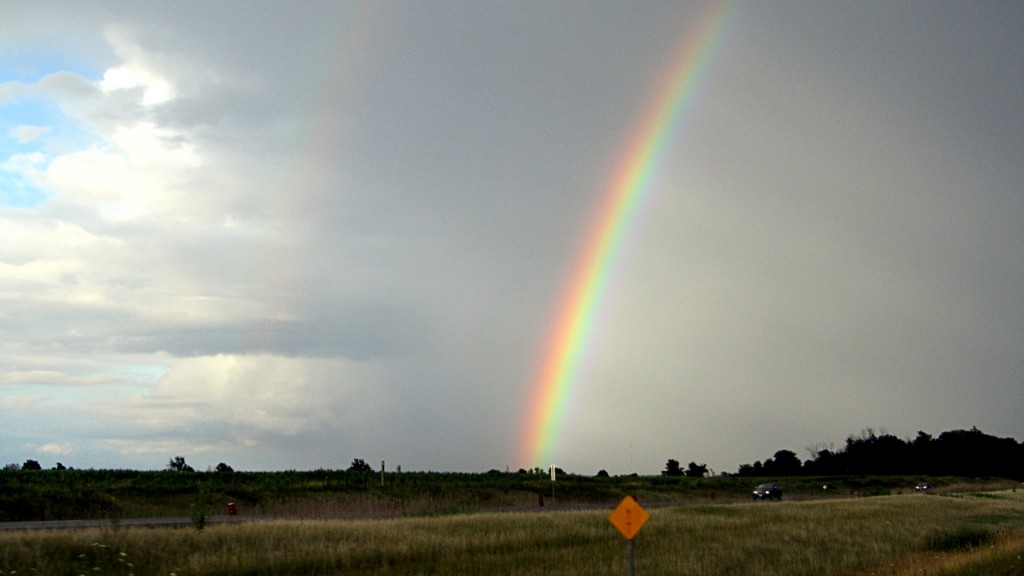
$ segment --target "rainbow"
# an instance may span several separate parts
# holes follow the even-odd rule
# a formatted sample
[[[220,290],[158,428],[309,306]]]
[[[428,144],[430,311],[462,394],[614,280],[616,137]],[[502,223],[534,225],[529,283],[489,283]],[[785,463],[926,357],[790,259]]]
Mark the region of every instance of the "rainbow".
[[[622,253],[626,238],[650,192],[652,181],[694,102],[699,82],[721,45],[734,10],[730,4],[710,7],[693,33],[687,36],[682,48],[664,76],[666,80],[647,109],[615,167],[585,242],[585,248],[572,271],[560,312],[553,324],[543,359],[528,400],[527,414],[519,441],[518,463],[546,468],[551,462],[564,423],[566,410],[576,388],[582,360],[592,334],[598,309],[604,298],[611,276]]]

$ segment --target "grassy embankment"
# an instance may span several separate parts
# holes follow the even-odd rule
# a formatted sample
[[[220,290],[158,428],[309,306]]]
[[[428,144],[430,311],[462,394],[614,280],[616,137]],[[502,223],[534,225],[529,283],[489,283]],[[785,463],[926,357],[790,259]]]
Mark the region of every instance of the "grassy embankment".
[[[327,470],[235,473],[108,470],[0,471],[0,521],[95,519],[168,516],[187,517],[199,506],[209,515],[225,514],[227,502],[234,502],[241,516],[304,518],[368,518],[433,515],[516,508],[538,508],[541,501],[548,507],[574,505],[613,505],[628,493],[642,502],[687,503],[710,500],[713,493],[717,502],[749,500],[751,488],[763,479],[727,476],[700,478],[653,476],[626,476],[604,477],[561,475],[553,487],[547,474],[406,472],[387,475],[383,487],[377,474]],[[789,500],[896,494],[910,491],[920,478],[895,476],[851,477],[799,477],[763,480],[779,480]],[[957,489],[957,485],[969,484],[970,489],[1009,487],[1014,483],[946,478],[930,478],[937,491]]]
[[[485,513],[424,518],[340,521],[335,520],[252,522],[195,529],[101,529],[0,533],[0,569],[4,575],[104,573],[127,574],[452,574],[579,575],[627,573],[625,542],[607,520],[608,510],[534,513]],[[637,574],[742,575],[784,574],[789,575],[944,574],[949,576],[1024,574],[1024,490],[985,493],[948,495],[906,495],[779,502],[714,503],[653,509],[651,520],[635,539]]]

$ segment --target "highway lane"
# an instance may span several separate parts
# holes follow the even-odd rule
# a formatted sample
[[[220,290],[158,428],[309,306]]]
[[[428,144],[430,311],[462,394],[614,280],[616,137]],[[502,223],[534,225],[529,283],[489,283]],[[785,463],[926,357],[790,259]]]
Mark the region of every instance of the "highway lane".
[[[190,526],[194,523],[190,517],[153,517],[151,518],[122,518],[115,521],[107,519],[61,520],[9,522],[0,522],[0,530],[48,530],[96,528],[129,527],[179,527]],[[218,524],[243,521],[238,516],[218,515],[206,517],[206,524]]]

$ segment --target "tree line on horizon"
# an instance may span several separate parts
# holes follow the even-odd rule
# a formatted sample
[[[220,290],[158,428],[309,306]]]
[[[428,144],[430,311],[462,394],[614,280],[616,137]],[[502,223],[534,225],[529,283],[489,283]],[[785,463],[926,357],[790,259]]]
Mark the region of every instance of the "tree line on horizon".
[[[1024,481],[1024,443],[1011,438],[997,438],[973,427],[969,430],[954,430],[943,432],[937,438],[920,430],[914,439],[901,439],[889,433],[876,434],[873,429],[866,429],[859,434],[849,436],[842,448],[820,445],[808,448],[811,458],[803,462],[791,450],[780,450],[765,460],[739,466],[736,475],[756,477],[773,476],[902,475],[985,477],[1001,477]]]
[[[772,457],[749,464],[742,464],[735,473],[723,472],[721,476],[760,477],[870,475],[898,475],[998,477],[1024,481],[1024,443],[1011,438],[997,438],[973,427],[969,430],[950,430],[935,437],[920,430],[914,439],[902,439],[884,432],[877,434],[870,428],[848,437],[843,447],[836,449],[830,445],[817,445],[806,448],[812,458],[801,462],[794,451],[786,449],[776,451]],[[700,478],[708,474],[708,465],[691,462],[684,469],[678,460],[669,459],[661,475]],[[182,472],[196,472],[181,456],[174,456],[164,470]],[[38,461],[29,458],[23,465],[11,463],[2,467],[6,471],[43,469]],[[355,458],[346,472],[373,472],[373,468],[362,459]],[[207,472],[235,472],[231,466],[222,462]],[[546,475],[549,471],[536,468],[532,470],[519,469],[518,474]],[[52,470],[75,470],[58,462]],[[609,477],[608,472],[600,470],[597,477]],[[557,475],[565,476],[567,472],[557,467]],[[491,470],[486,474],[499,474],[499,470]]]

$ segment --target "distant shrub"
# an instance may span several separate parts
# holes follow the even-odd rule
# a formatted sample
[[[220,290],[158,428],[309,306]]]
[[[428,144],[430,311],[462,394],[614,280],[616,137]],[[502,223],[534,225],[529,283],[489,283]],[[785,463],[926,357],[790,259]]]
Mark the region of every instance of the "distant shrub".
[[[207,516],[209,508],[206,498],[201,498],[191,506],[190,515],[190,519],[194,528],[200,531],[204,529],[207,524]]]

